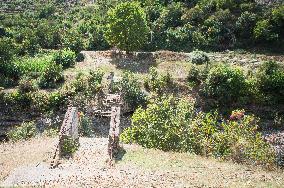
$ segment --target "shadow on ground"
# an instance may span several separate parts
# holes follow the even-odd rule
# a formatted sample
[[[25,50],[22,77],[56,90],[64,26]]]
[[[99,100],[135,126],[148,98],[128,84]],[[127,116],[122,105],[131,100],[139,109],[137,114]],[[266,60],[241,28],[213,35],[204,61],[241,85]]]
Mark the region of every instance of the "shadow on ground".
[[[114,65],[119,69],[130,71],[136,73],[147,73],[152,66],[156,66],[156,60],[154,54],[150,52],[141,52],[129,54],[126,54],[122,52],[113,51],[111,54],[111,59],[110,63]]]

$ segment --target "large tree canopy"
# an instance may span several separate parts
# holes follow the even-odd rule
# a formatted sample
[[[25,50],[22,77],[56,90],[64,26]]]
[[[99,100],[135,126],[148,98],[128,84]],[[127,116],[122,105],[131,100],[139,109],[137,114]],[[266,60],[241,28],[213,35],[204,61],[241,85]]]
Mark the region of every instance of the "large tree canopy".
[[[143,46],[147,40],[147,36],[149,32],[149,28],[146,21],[146,15],[143,10],[137,2],[126,2],[118,5],[114,8],[108,11],[108,20],[105,32],[105,36],[107,40],[110,44],[115,46],[122,50],[126,50],[128,52],[138,50]]]

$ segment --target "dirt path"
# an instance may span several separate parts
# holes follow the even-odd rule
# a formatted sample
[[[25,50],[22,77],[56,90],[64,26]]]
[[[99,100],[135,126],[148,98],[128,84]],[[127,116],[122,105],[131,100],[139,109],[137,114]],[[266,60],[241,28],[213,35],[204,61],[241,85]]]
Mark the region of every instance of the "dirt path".
[[[194,155],[183,153],[164,152],[156,150],[143,149],[135,145],[124,145],[125,153],[112,167],[107,161],[108,157],[106,151],[107,138],[80,138],[80,148],[73,159],[63,161],[56,169],[49,169],[49,159],[42,156],[51,156],[50,147],[55,144],[55,139],[44,139],[40,142],[31,141],[27,141],[24,148],[17,153],[25,153],[24,150],[31,151],[30,155],[41,156],[29,161],[25,160],[30,157],[25,154],[20,157],[19,155],[14,156],[13,152],[20,149],[23,145],[15,145],[13,148],[7,147],[4,152],[6,156],[9,154],[11,158],[4,158],[0,158],[0,164],[4,164],[6,169],[8,164],[13,165],[14,171],[10,167],[9,174],[0,184],[0,187],[13,186],[36,186],[59,187],[160,187],[246,187],[250,186],[255,187],[281,187],[284,183],[284,175],[280,172],[266,172],[259,168],[252,168],[227,162],[221,162],[211,159],[207,159]],[[12,157],[18,161],[26,161],[23,163],[11,164]],[[4,146],[2,146],[0,155],[2,156]],[[29,150],[36,147],[38,149]]]

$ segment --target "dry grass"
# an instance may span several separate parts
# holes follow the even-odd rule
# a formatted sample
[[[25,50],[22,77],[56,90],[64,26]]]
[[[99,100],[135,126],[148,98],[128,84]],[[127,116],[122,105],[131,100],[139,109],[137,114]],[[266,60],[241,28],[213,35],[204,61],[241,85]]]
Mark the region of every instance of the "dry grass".
[[[210,158],[206,158],[199,156],[186,153],[164,152],[152,149],[143,149],[138,147],[135,149],[128,150],[128,152],[124,157],[122,163],[134,166],[138,166],[149,170],[153,172],[161,172],[173,175],[182,180],[186,186],[201,187],[283,187],[284,183],[284,174],[280,171],[266,171],[260,167],[247,166],[233,163],[234,162],[225,162]]]
[[[56,143],[56,139],[54,138],[44,138],[40,137],[42,138],[36,138],[26,141],[22,141],[14,143],[8,142],[10,143],[6,143],[0,144],[0,182],[6,177],[8,176],[11,171],[17,167],[28,164],[34,163],[38,163],[46,160],[49,159],[52,154],[53,150],[54,152],[54,147]]]

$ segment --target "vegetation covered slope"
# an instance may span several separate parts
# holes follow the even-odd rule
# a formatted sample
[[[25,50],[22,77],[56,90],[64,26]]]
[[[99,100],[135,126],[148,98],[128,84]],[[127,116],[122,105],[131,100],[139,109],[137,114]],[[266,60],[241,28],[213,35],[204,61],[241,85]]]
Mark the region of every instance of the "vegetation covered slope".
[[[29,1],[33,6],[17,10],[12,7],[10,14],[1,13],[0,22],[1,26],[0,33],[0,87],[6,88],[0,94],[1,117],[15,115],[18,119],[22,115],[28,115],[24,119],[35,123],[23,123],[21,128],[17,128],[11,132],[11,140],[20,138],[27,139],[36,135],[37,127],[43,119],[56,119],[62,116],[67,106],[72,105],[91,116],[92,108],[100,103],[101,96],[110,93],[121,93],[130,113],[135,112],[132,118],[132,126],[122,136],[126,142],[136,142],[144,146],[168,150],[186,151],[208,156],[269,166],[278,165],[273,148],[263,140],[257,120],[251,113],[259,108],[269,115],[269,125],[282,124],[284,93],[284,73],[282,64],[274,61],[261,62],[254,68],[239,67],[226,62],[212,61],[206,53],[195,48],[214,51],[228,49],[240,48],[274,50],[283,48],[283,5],[273,5],[265,6],[249,0],[235,1],[231,0],[193,1],[142,1],[134,3],[121,3],[115,0],[107,1],[68,3],[61,1],[50,1],[44,4],[40,1]],[[181,79],[173,78],[174,68],[164,73],[154,67],[159,65],[156,53],[128,53],[113,51],[105,52],[106,56],[90,61],[99,61],[99,66],[94,66],[86,71],[84,67],[82,50],[104,50],[114,46],[130,51],[135,50],[153,51],[164,49],[176,51],[187,51],[192,53],[182,55],[187,59],[183,63],[177,62],[173,53],[173,62],[163,62],[169,67],[176,63],[180,65],[181,72],[186,72]],[[96,68],[110,63],[120,74],[115,84],[105,83],[110,72],[110,67],[103,71]],[[137,24],[137,31],[125,23],[121,18],[131,19],[131,23]],[[69,79],[74,66],[82,68],[80,73]],[[242,116],[232,120],[227,115],[233,112]],[[114,39],[127,38],[122,46]],[[242,110],[232,111],[243,108],[248,109],[248,114],[244,114]],[[50,123],[57,129],[60,121]],[[138,12],[133,7],[128,9],[130,4],[140,8]],[[139,45],[132,44],[139,40]],[[191,99],[198,101],[193,104]],[[145,122],[141,126],[138,122]],[[270,123],[275,116],[275,121]]]

